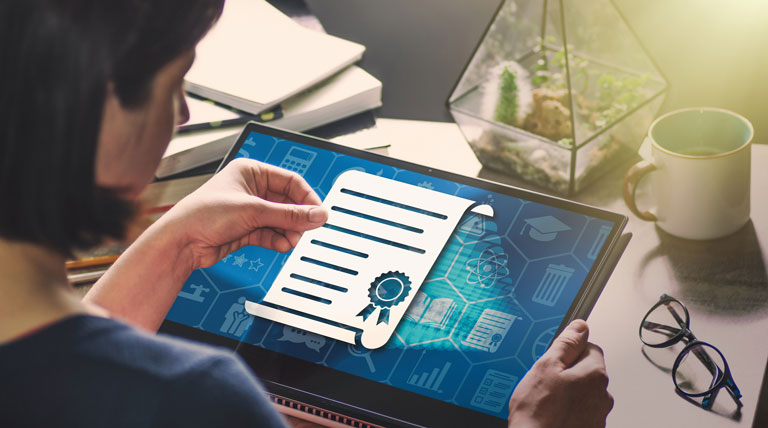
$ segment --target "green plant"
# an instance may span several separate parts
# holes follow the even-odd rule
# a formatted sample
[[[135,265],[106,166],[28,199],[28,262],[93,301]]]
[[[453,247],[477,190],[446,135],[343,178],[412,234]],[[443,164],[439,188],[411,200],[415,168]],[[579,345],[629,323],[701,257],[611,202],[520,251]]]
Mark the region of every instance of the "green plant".
[[[645,100],[646,95],[642,89],[650,79],[650,75],[628,75],[620,78],[610,72],[604,72],[597,79],[597,103],[588,107],[595,115],[590,118],[590,123],[597,128],[601,128],[621,118],[625,113]],[[565,72],[566,59],[565,48],[548,51],[544,44],[538,49],[540,57],[533,68],[532,84],[536,87],[543,87],[554,90],[561,90],[567,87]],[[571,77],[571,89],[574,94],[587,94],[590,84],[589,61],[569,52],[568,61]],[[551,44],[554,40],[548,37],[544,42]],[[569,46],[569,51],[573,48]]]
[[[533,76],[531,82],[534,87],[541,87],[545,85],[550,79],[550,75],[549,68],[547,64],[546,58],[543,54],[536,62],[533,68]]]
[[[518,89],[515,72],[505,67],[501,74],[500,79],[499,98],[496,106],[494,119],[499,122],[514,126],[517,122],[518,100]]]
[[[644,101],[646,96],[642,90],[645,84],[650,80],[650,76],[646,75],[630,75],[619,78],[610,73],[606,72],[601,75],[598,79],[598,111],[599,115],[593,124],[599,128],[601,128],[617,120],[629,110]]]
[[[550,89],[557,90],[563,89],[567,87],[566,76],[566,61],[565,46],[557,50],[552,50],[544,45],[554,45],[555,39],[551,36],[547,36],[542,43],[540,43],[535,52],[540,56],[533,68],[532,84],[536,87],[546,87]],[[588,71],[589,61],[584,58],[575,55],[569,52],[568,59],[568,65],[571,77],[572,85],[574,91],[585,91],[589,81],[589,75]],[[574,47],[569,44],[568,48],[571,52]]]

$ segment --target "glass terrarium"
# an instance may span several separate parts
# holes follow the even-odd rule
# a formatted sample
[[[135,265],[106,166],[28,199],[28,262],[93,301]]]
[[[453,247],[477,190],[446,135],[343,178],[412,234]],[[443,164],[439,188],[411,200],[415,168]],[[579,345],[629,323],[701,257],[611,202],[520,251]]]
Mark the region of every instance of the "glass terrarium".
[[[650,123],[655,116],[666,94],[666,80],[619,10],[611,0],[506,0],[500,7],[449,99],[449,110],[482,164],[488,168],[514,174],[538,185],[566,194],[580,190],[608,169],[636,152]]]

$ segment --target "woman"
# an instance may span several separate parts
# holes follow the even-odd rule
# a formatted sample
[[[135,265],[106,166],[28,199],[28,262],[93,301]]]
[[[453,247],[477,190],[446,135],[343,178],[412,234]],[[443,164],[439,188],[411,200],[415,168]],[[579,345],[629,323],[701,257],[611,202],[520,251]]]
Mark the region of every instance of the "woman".
[[[328,217],[316,194],[298,175],[253,161],[237,160],[147,229],[81,301],[67,282],[64,260],[75,249],[122,237],[140,191],[149,183],[176,125],[189,119],[181,83],[194,58],[195,45],[220,15],[222,0],[138,0],[109,2],[94,0],[8,0],[0,3],[0,150],[0,422],[0,426],[219,426],[236,425],[283,426],[283,420],[269,405],[257,381],[237,357],[218,349],[150,334],[156,331],[188,275],[195,269],[210,266],[229,253],[248,244],[287,252],[296,244],[302,232],[322,225]],[[587,343],[586,323],[574,323],[521,382],[511,402],[511,425],[556,426],[569,416],[568,425],[579,427],[577,414],[586,414],[583,427],[603,425],[612,400],[605,390],[607,379],[599,348]]]

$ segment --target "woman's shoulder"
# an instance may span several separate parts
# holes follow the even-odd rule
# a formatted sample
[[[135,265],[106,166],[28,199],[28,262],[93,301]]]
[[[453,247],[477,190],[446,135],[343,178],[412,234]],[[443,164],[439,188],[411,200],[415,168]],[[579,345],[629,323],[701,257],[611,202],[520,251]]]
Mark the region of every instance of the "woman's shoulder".
[[[115,320],[90,316],[76,316],[62,321],[18,341],[0,348],[0,377],[8,388],[13,388],[21,402],[48,402],[41,396],[49,392],[61,402],[61,397],[88,397],[86,409],[79,400],[71,400],[53,413],[68,414],[80,423],[96,414],[101,421],[119,417],[121,423],[110,426],[177,425],[180,420],[191,426],[214,426],[229,421],[266,420],[268,426],[282,426],[279,416],[271,409],[259,383],[241,360],[229,351],[180,339],[149,334]],[[143,409],[128,415],[124,409]],[[0,396],[10,391],[0,386]]]
[[[132,370],[165,379],[172,379],[213,363],[240,365],[237,357],[229,350],[166,335],[155,335],[113,319],[93,316],[84,316],[75,321],[71,332],[64,332],[64,336],[71,335],[76,338],[71,342],[76,344],[73,354],[89,359],[94,363],[119,364],[127,370]]]
[[[168,378],[172,378],[196,367],[207,365],[212,361],[229,362],[237,362],[231,352],[224,349],[169,336],[151,334],[113,319],[89,315],[76,315],[49,325],[4,346],[0,346],[0,361],[10,358],[22,359],[29,364],[36,364],[43,357],[49,365],[51,360],[58,361],[68,361],[73,365],[85,364],[91,367],[100,367],[119,366],[126,371],[140,372],[147,375]]]

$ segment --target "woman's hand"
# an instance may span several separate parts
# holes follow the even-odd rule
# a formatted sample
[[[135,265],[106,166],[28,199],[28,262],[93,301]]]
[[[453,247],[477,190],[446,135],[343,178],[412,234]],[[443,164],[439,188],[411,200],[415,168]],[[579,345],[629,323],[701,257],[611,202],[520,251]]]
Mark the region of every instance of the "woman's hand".
[[[247,159],[236,159],[197,190],[181,201],[160,219],[161,226],[170,233],[178,234],[180,241],[180,251],[191,264],[191,270],[211,266],[228,254],[248,244],[285,252],[291,250],[297,243],[303,232],[323,225],[329,215],[320,205],[320,199],[302,177],[295,173],[270,165]]]
[[[138,326],[154,331],[159,327],[187,278],[194,269],[211,266],[228,254],[246,245],[255,245],[283,252],[291,250],[297,243],[303,232],[324,225],[328,216],[327,210],[319,206],[320,200],[308,184],[297,174],[252,160],[237,159],[165,214],[138,238],[94,286],[85,297],[85,301],[105,308],[115,316]]]
[[[603,354],[599,347],[587,341],[589,333],[587,323],[581,320],[575,320],[557,337],[550,348],[534,365],[517,386],[510,400],[509,407],[509,427],[539,428],[560,427],[583,428],[605,427],[607,415],[613,407],[613,398],[607,390],[608,381]]]

